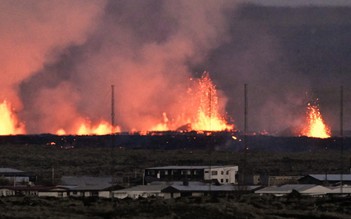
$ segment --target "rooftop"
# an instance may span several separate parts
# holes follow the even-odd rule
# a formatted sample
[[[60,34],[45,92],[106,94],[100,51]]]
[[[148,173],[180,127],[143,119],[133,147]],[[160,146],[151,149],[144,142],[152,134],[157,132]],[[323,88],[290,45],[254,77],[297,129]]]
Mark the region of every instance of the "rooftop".
[[[324,180],[333,181],[341,181],[341,174],[309,174],[308,176],[312,177],[321,181],[326,181]],[[343,180],[346,181],[351,181],[351,174],[343,174],[342,177]]]
[[[212,168],[212,169],[217,168],[229,167],[233,167],[236,165],[230,166],[213,166],[209,165],[207,166],[169,166],[155,167],[145,168],[148,170],[166,170],[173,169],[182,170],[187,169],[187,170],[191,169],[192,170],[196,170]]]
[[[0,168],[0,173],[23,173],[24,171],[19,170],[11,168]]]

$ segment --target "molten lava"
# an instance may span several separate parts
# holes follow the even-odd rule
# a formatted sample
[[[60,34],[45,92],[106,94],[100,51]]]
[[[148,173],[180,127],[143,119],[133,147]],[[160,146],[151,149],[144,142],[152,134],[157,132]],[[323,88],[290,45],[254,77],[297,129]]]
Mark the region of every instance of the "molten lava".
[[[169,120],[166,113],[164,111],[162,115],[163,117],[163,121],[160,123],[151,128],[150,132],[151,131],[168,131],[169,129],[168,124]]]
[[[211,79],[208,72],[204,72],[202,76],[198,82],[198,88],[195,94],[195,99],[198,103],[196,116],[191,123],[191,127],[193,130],[210,131],[214,131],[233,130],[235,125],[228,124],[222,115],[220,115],[219,108],[218,97],[216,88]]]
[[[228,124],[221,112],[224,109],[220,107],[219,100],[216,88],[211,79],[208,72],[204,72],[201,78],[197,80],[190,79],[190,85],[187,91],[182,98],[182,104],[180,108],[177,112],[181,112],[170,120],[165,112],[163,114],[163,121],[151,127],[149,131],[167,131],[171,130],[182,131],[216,131],[233,130],[235,125]]]
[[[24,124],[18,121],[17,117],[10,105],[7,101],[3,101],[0,105],[0,135],[9,135],[22,134],[26,133]]]
[[[113,126],[109,123],[103,120],[98,123],[99,124],[94,125],[93,126],[89,120],[87,120],[79,124],[78,127],[78,128],[70,134],[85,135],[103,135],[120,132],[120,127],[116,126]],[[59,129],[56,133],[56,134],[61,135],[65,135],[68,133],[63,129]]]
[[[310,137],[321,138],[327,138],[331,137],[331,133],[330,129],[325,123],[323,120],[322,116],[319,109],[317,105],[313,105],[309,102],[307,106],[306,118],[307,122],[307,126],[302,129],[301,135]]]

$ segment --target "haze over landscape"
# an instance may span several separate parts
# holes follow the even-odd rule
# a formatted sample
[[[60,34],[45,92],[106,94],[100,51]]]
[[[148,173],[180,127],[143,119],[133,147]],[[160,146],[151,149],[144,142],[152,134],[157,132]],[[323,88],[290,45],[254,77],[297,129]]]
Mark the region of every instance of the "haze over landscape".
[[[270,134],[279,134],[303,124],[307,103],[317,99],[321,113],[327,124],[335,131],[339,130],[340,86],[344,84],[344,118],[345,130],[350,130],[350,92],[347,85],[351,80],[349,61],[351,57],[351,7],[345,2],[331,6],[327,4],[298,4],[293,7],[269,1],[260,5],[254,5],[255,1],[110,1],[106,0],[84,1],[1,1],[0,28],[2,37],[0,47],[0,103],[5,100],[12,105],[19,120],[28,133],[56,133],[60,128],[71,134],[83,120],[93,125],[102,121],[110,121],[110,107],[111,84],[115,84],[115,99],[116,123],[122,131],[149,130],[157,124],[168,121],[185,126],[188,116],[198,111],[191,111],[193,99],[189,98],[189,90],[194,90],[193,82],[207,70],[217,90],[219,113],[238,130],[244,129],[244,83],[248,84],[249,126],[250,131],[266,131]]]

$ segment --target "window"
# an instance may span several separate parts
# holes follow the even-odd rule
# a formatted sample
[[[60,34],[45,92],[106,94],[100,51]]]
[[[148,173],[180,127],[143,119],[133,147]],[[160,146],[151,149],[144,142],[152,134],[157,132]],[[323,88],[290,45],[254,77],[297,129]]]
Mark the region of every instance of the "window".
[[[191,170],[187,170],[187,175],[191,175]]]
[[[212,171],[211,175],[212,174],[213,175],[217,175],[219,173],[216,171]]]
[[[222,178],[221,180],[220,180],[222,184],[224,181]]]
[[[226,180],[227,184],[229,181],[227,178]]]
[[[224,173],[224,171],[221,171],[221,175],[225,174]]]

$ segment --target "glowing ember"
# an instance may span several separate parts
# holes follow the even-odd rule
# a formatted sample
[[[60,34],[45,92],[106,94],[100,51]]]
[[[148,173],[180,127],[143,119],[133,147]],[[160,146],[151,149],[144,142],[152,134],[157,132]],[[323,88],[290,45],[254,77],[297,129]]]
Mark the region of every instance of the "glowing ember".
[[[196,118],[191,122],[191,128],[194,130],[213,131],[217,131],[230,130],[234,129],[234,125],[227,124],[227,123],[223,116],[219,112],[219,108],[217,91],[215,86],[209,76],[208,72],[204,72],[204,73],[198,83],[198,88],[195,94],[198,103],[197,110]]]
[[[19,122],[15,114],[14,115],[14,110],[12,110],[11,106],[7,101],[3,101],[0,105],[0,135],[25,134],[25,128],[24,124]]]
[[[322,116],[317,105],[313,105],[310,103],[308,103],[307,108],[307,113],[306,111],[307,117],[306,116],[307,122],[307,126],[302,130],[301,135],[307,136],[310,137],[323,138],[327,138],[331,137],[331,133],[330,129],[325,123],[322,118]]]

